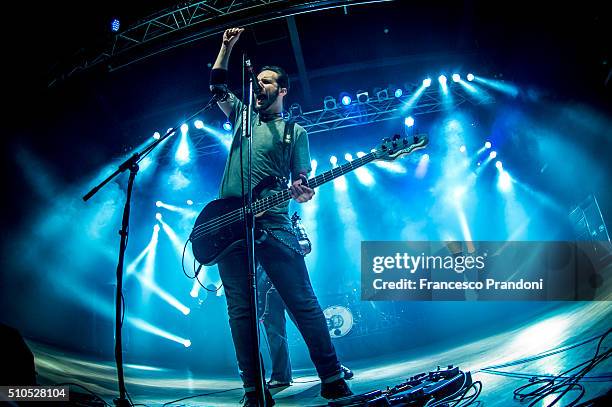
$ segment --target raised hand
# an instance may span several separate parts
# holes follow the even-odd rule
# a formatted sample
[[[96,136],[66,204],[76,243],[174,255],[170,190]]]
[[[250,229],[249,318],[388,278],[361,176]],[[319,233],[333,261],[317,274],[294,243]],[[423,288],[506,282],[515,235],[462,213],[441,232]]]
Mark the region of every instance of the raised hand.
[[[244,28],[230,28],[225,31],[223,35],[223,45],[231,49],[238,40],[241,34],[244,30]]]

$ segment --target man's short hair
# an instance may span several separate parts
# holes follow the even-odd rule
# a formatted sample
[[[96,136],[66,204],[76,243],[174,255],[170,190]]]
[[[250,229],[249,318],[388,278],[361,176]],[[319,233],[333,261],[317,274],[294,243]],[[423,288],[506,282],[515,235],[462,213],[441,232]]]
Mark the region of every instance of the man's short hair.
[[[272,65],[266,65],[260,69],[260,73],[263,71],[268,70],[277,73],[278,77],[277,81],[278,85],[282,88],[287,88],[288,91],[290,87],[289,78],[285,71],[280,67]]]

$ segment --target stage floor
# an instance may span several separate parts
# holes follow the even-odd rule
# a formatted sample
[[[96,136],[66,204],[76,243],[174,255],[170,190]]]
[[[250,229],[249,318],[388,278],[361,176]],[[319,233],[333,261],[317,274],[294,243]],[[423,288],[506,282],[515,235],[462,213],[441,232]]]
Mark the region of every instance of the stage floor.
[[[580,346],[511,366],[495,368],[498,374],[482,370],[488,367],[509,363],[563,348],[602,335],[610,328],[612,307],[607,301],[585,303],[569,303],[535,320],[527,321],[518,328],[474,341],[466,345],[436,349],[430,346],[418,356],[404,356],[400,354],[351,363],[356,376],[349,382],[353,392],[360,393],[397,385],[410,376],[452,364],[472,373],[473,380],[482,382],[482,391],[478,399],[487,406],[526,406],[513,398],[513,389],[527,383],[531,375],[555,375],[594,357],[598,340],[594,339]],[[241,383],[238,377],[196,377],[189,372],[168,369],[160,367],[127,365],[125,369],[126,385],[133,402],[141,405],[160,406],[173,400],[194,395],[224,391],[220,393],[197,397],[168,404],[179,406],[237,406],[242,396]],[[34,354],[40,383],[76,382],[99,394],[110,404],[116,395],[116,377],[114,361],[93,360],[79,355],[69,355],[39,344],[28,342]],[[320,386],[313,369],[294,372],[294,385],[274,395],[278,406],[310,406],[325,405],[327,401],[319,396]],[[611,388],[610,363],[608,359],[595,368],[582,382],[586,389],[584,401],[604,393]],[[570,392],[560,405],[565,405],[574,398],[575,392]],[[612,339],[610,334],[601,347],[607,349]],[[498,372],[512,373],[511,377]],[[594,376],[608,376],[602,379]],[[551,402],[555,397],[546,400]]]

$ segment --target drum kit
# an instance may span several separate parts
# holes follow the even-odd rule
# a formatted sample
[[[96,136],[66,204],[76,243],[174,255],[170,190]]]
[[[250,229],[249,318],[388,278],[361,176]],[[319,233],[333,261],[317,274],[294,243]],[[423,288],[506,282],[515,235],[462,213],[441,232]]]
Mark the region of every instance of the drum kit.
[[[353,315],[350,309],[346,307],[338,305],[333,305],[326,308],[323,312],[326,319],[329,332],[332,339],[343,337],[349,333],[353,327],[354,323]]]
[[[402,316],[405,315],[403,307],[398,308],[397,304],[380,303],[369,301],[362,301],[359,297],[359,291],[356,289],[351,289],[346,293],[320,297],[322,305],[329,304],[323,311],[331,338],[336,339],[344,337],[348,335],[355,336],[366,335],[382,329],[386,329],[401,323]]]

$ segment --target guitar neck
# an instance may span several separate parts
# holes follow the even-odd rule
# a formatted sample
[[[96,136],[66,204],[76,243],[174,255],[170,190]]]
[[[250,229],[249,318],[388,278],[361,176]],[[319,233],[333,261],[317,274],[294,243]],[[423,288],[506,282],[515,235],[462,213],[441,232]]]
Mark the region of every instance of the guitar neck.
[[[307,182],[308,186],[313,189],[317,188],[322,185],[346,174],[374,160],[375,156],[373,152],[339,166],[310,179]],[[292,199],[290,192],[287,190],[283,190],[267,197],[256,200],[253,204],[254,212],[256,214],[263,212],[275,206],[290,200]]]

